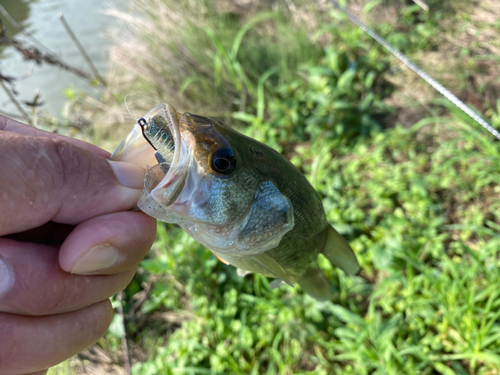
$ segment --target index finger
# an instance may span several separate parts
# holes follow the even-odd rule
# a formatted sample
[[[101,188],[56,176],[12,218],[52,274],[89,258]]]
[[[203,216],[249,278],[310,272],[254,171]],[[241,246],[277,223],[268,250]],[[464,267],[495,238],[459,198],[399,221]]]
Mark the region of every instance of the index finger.
[[[128,210],[136,205],[142,193],[145,171],[133,164],[108,160],[60,139],[39,138],[0,131],[0,193],[0,235],[20,232],[37,227],[49,221],[67,224],[77,224],[94,217],[108,213]]]
[[[92,153],[106,158],[110,158],[110,153],[94,145],[81,140],[66,136],[49,132],[33,127],[23,124],[6,116],[0,115],[0,131],[13,132],[19,134],[31,136],[36,137],[45,137],[55,139],[61,139],[69,143],[92,152]]]

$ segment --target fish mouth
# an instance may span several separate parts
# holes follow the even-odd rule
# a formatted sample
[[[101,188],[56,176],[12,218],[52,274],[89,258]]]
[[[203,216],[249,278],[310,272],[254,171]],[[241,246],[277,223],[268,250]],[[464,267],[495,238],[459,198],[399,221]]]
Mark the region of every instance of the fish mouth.
[[[143,195],[138,203],[139,208],[149,215],[166,222],[181,222],[187,220],[168,209],[179,197],[185,185],[192,157],[189,147],[181,135],[181,126],[185,124],[183,120],[184,115],[180,114],[171,106],[167,104],[159,104],[138,121],[134,128],[124,139],[113,152],[110,159],[129,162],[135,164],[144,169],[145,175]]]

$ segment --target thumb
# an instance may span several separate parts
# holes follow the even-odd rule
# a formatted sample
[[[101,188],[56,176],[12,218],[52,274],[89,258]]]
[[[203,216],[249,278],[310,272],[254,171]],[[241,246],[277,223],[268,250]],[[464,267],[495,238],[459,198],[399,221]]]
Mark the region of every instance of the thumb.
[[[90,218],[107,213],[128,210],[136,204],[141,195],[145,171],[138,167],[129,163],[110,161],[91,152],[62,140],[43,137],[34,137],[0,131],[0,226],[0,235],[19,232],[37,227],[49,221],[68,224],[77,224]]]

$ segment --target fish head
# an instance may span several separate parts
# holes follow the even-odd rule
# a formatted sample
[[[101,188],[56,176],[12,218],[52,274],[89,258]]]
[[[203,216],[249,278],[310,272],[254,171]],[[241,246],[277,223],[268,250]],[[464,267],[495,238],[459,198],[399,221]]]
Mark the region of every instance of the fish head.
[[[249,160],[242,157],[238,147],[244,137],[214,118],[179,112],[169,105],[161,104],[150,111],[116,149],[112,156],[113,159],[130,161],[147,169],[143,194],[137,206],[145,213],[161,221],[179,224],[188,234],[219,255],[244,256],[259,254],[277,246],[284,235],[294,227],[292,206],[288,198],[282,195],[269,176],[262,176]],[[241,137],[239,142],[232,142],[237,137]]]

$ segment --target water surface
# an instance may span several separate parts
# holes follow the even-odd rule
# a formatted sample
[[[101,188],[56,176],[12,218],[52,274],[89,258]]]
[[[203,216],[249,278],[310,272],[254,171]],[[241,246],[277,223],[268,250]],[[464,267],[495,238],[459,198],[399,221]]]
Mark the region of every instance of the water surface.
[[[89,71],[88,66],[67,34],[57,15],[61,11],[101,74],[105,74],[111,43],[106,37],[105,32],[116,25],[116,20],[103,12],[111,6],[117,6],[124,7],[124,1],[114,0],[108,1],[94,0],[0,0],[0,4],[7,10],[18,23],[65,62],[70,65]],[[31,101],[39,90],[44,104],[42,108],[60,117],[61,111],[66,100],[64,89],[70,87],[96,95],[97,91],[87,81],[72,74],[46,64],[39,66],[31,62],[25,62],[19,54],[11,47],[0,49],[0,71],[2,75],[18,77],[26,74],[35,65],[33,73],[29,78],[16,83],[15,88],[19,93],[18,97],[20,101]],[[0,111],[13,114],[18,113],[15,107],[8,99],[7,95],[0,88]],[[0,15],[6,30],[7,36],[14,37],[28,44],[27,39],[17,31],[4,17]]]

